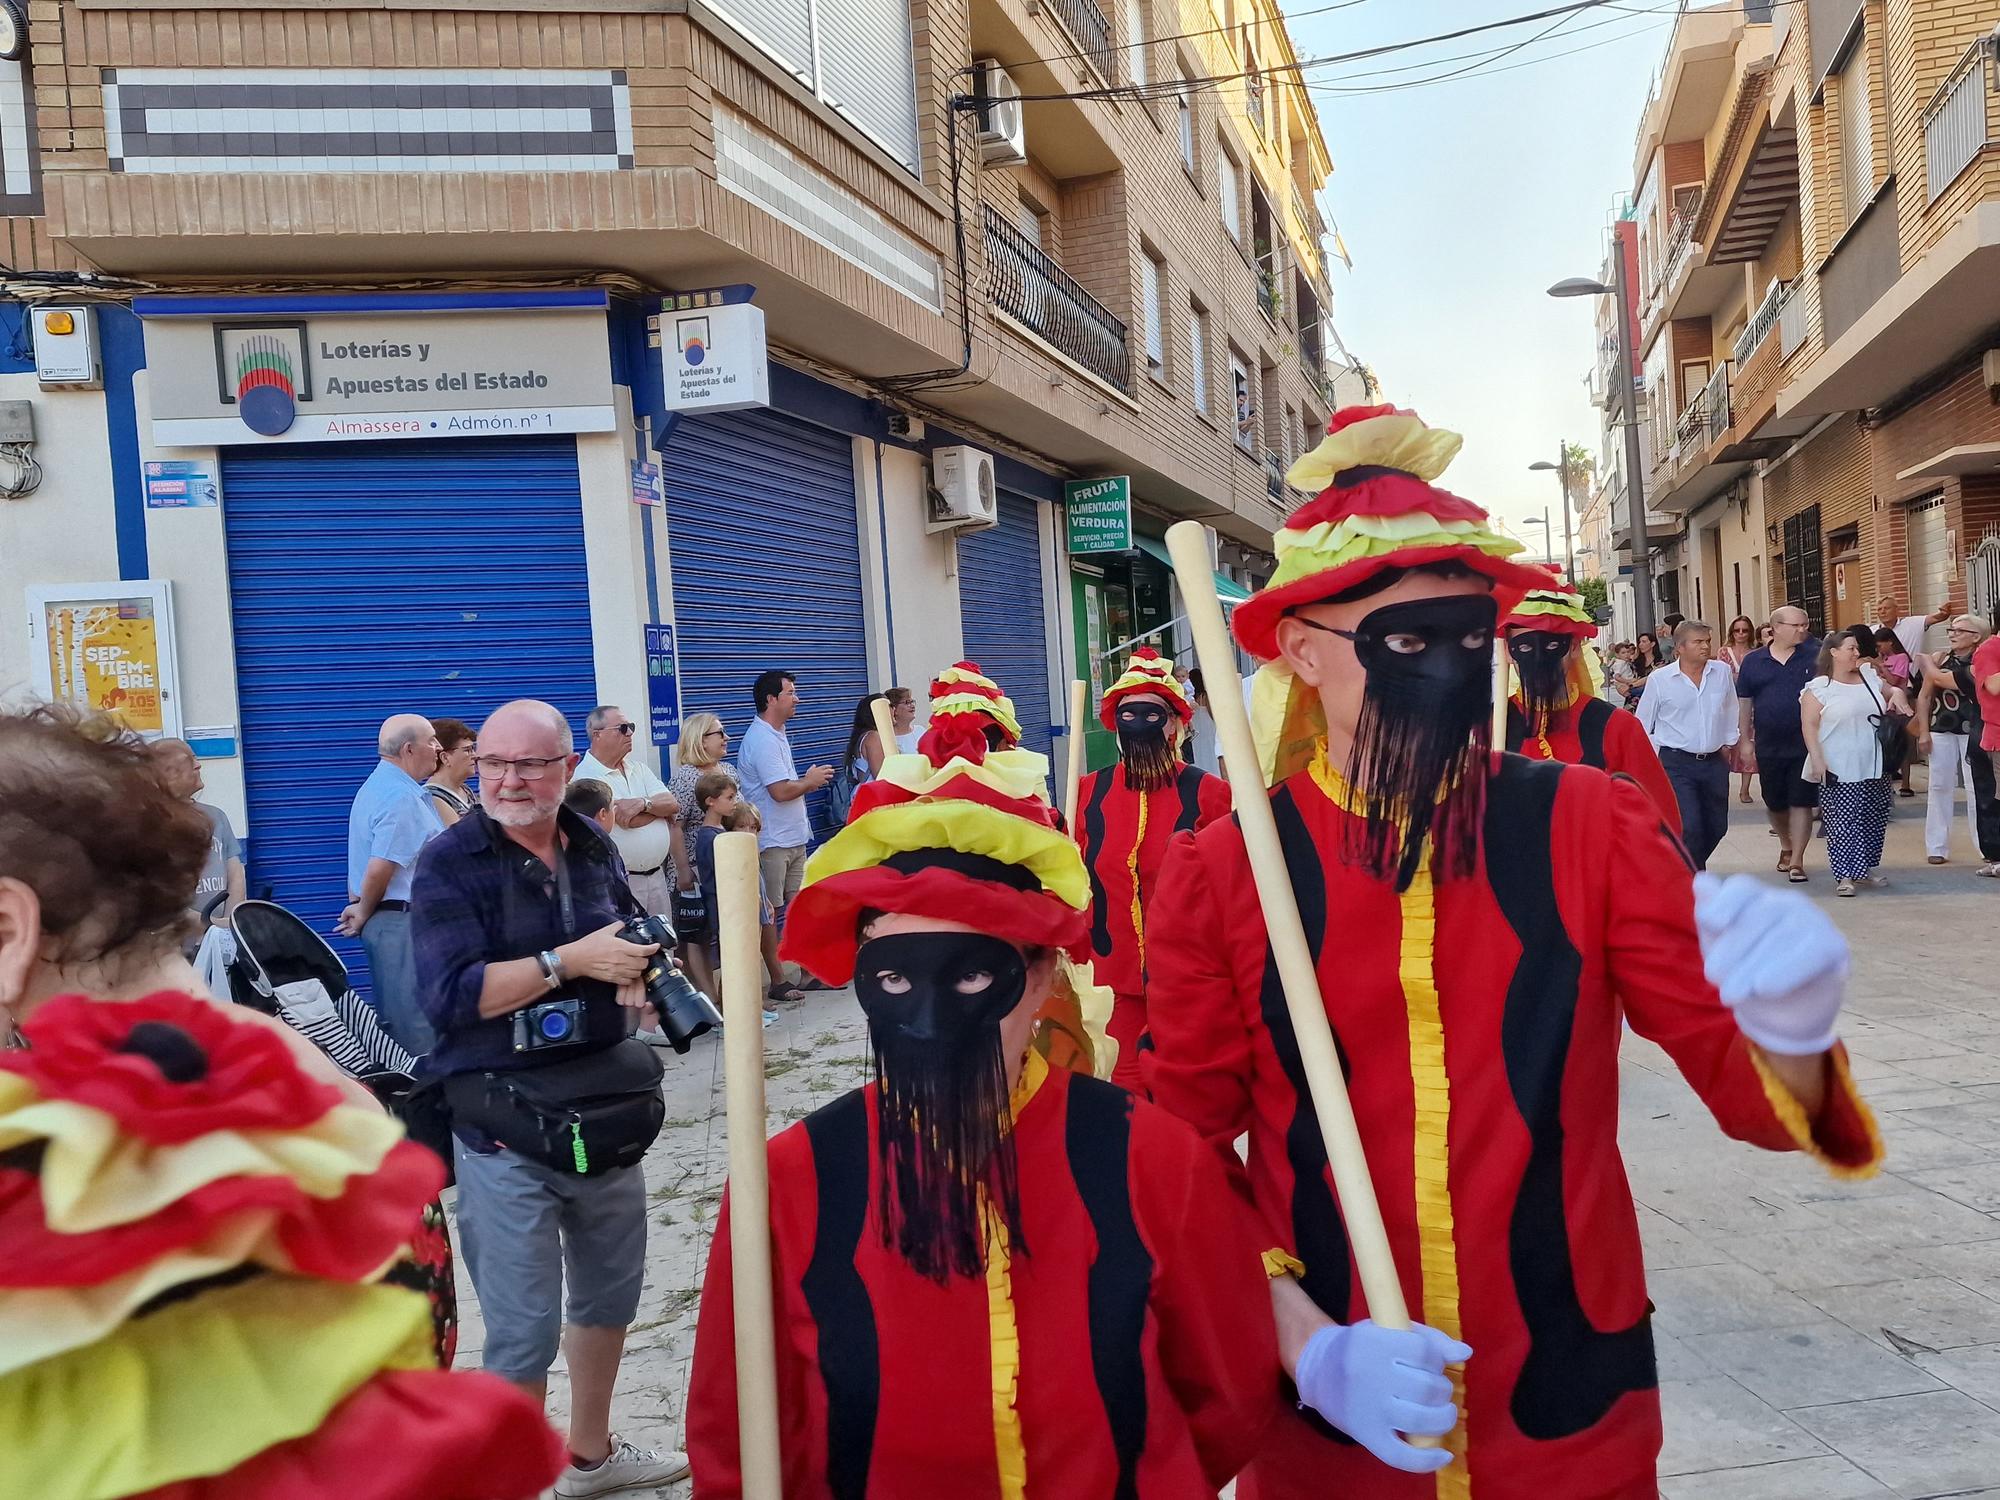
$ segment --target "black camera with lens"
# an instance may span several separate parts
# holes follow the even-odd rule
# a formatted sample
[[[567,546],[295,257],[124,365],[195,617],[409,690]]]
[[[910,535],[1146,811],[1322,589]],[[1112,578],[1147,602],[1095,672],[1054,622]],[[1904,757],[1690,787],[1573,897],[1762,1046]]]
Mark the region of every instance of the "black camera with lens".
[[[582,1041],[585,1029],[584,1002],[576,997],[543,1001],[513,1014],[513,1051],[524,1052],[565,1046]]]
[[[674,960],[673,951],[679,941],[671,925],[661,916],[640,913],[625,920],[620,936],[636,945],[658,944],[658,951],[649,957],[643,977],[647,998],[656,1011],[663,1031],[676,1054],[687,1054],[694,1038],[721,1024],[722,1018],[711,999],[691,984]]]

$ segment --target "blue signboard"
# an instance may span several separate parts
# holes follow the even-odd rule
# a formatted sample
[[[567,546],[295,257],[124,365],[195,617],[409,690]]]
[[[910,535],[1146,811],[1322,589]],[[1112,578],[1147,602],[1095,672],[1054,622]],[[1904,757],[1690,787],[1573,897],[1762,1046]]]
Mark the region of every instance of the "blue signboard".
[[[681,709],[673,628],[669,625],[649,624],[644,627],[650,710],[650,730],[653,743],[664,751],[670,749],[678,740],[681,721]]]

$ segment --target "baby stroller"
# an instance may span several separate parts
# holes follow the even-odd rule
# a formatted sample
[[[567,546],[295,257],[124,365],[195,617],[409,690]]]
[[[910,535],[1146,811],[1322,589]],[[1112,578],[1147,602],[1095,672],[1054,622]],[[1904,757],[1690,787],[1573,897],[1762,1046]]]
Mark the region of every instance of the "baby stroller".
[[[417,1061],[382,1028],[373,1010],[353,988],[344,965],[332,948],[300,918],[273,901],[245,900],[232,913],[237,955],[227,970],[232,1000],[281,1019],[319,1047],[337,1066],[371,1090],[389,1110],[403,1120],[413,1139],[437,1151],[449,1167],[451,1156],[448,1127],[427,1108],[416,1083]]]

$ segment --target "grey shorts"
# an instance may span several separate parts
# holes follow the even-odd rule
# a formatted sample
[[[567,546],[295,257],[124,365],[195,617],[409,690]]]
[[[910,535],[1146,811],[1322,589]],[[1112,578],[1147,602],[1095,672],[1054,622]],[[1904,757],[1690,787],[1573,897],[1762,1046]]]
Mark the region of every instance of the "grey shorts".
[[[647,1204],[642,1165],[635,1165],[588,1178],[562,1174],[505,1149],[482,1155],[455,1141],[460,1249],[479,1300],[485,1331],[483,1368],[504,1378],[528,1383],[542,1379],[556,1358],[563,1323],[587,1327],[628,1327],[636,1315],[645,1271]]]

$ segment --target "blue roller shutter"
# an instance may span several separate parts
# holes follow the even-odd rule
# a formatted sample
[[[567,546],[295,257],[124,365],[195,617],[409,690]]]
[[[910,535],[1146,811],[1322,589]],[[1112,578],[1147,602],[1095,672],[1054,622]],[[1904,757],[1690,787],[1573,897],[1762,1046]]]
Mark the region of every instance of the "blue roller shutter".
[[[728,726],[733,751],[754,712],[752,685],[762,671],[776,668],[797,673],[801,706],[789,729],[799,769],[814,763],[836,764],[847,742],[857,702],[870,691],[851,438],[771,411],[682,420],[660,455],[671,541],[675,617],[683,712],[717,712]],[[808,803],[816,834],[827,833],[829,795],[821,792]]]
[[[381,721],[400,711],[478,722],[498,704],[516,697],[537,697],[561,706],[577,730],[596,695],[575,439],[563,436],[412,443],[337,443],[224,449],[222,473],[248,813],[248,878],[326,935],[345,903],[347,817],[353,794],[375,765],[375,741]],[[365,983],[365,962],[358,944],[336,945],[358,983]]]
[[[1041,535],[1036,501],[1003,491],[998,496],[998,526],[960,537],[958,550],[963,639],[968,659],[978,662],[1013,698],[1022,725],[1024,746],[1046,754],[1051,750],[1049,671],[1044,605]]]

